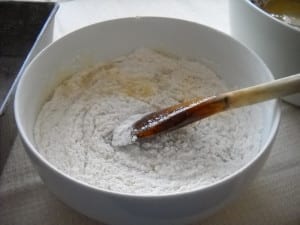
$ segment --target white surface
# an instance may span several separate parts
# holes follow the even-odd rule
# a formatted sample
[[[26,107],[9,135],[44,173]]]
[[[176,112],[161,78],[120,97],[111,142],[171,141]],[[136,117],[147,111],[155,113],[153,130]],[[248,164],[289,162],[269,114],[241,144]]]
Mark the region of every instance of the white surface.
[[[185,1],[163,0],[155,0],[151,1],[141,0],[77,0],[73,1],[67,1],[62,3],[56,17],[56,21],[54,33],[54,40],[80,27],[101,21],[124,17],[147,16],[173,17],[187,20],[196,21],[200,23],[209,25],[225,32],[229,32],[229,19],[227,15],[228,11],[228,7],[227,0],[189,0]]]
[[[204,220],[201,224],[205,225],[214,224],[232,224],[283,225],[298,225],[300,221],[300,175],[300,141],[299,137],[300,125],[299,108],[294,107],[287,104],[282,104],[283,113],[279,132],[270,156],[262,171],[252,184],[239,198],[224,209]],[[100,224],[77,213],[57,200],[48,190],[42,182],[29,161],[18,139],[17,139],[0,178],[0,225],[24,224]],[[226,0],[197,1],[91,1],[86,1],[63,2],[56,18],[55,33],[56,38],[90,22],[95,22],[100,19],[104,20],[122,16],[131,16],[136,14],[143,15],[169,15],[208,24],[224,31],[229,32],[227,2]]]

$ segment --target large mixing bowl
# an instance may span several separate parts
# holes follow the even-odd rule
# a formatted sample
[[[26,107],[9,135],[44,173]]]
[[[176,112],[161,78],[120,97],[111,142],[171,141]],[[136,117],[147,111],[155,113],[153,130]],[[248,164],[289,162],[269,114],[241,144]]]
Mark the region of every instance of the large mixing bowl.
[[[180,56],[205,61],[230,87],[242,87],[274,79],[264,63],[250,50],[228,36],[211,28],[194,23],[175,19],[145,17],[147,18],[131,18],[121,19],[95,24],[76,31],[55,42],[39,54],[27,68],[17,87],[15,102],[15,115],[18,128],[28,155],[48,188],[60,199],[68,205],[80,212],[90,217],[109,224],[121,224],[125,225],[142,224],[188,224],[199,220],[222,206],[247,186],[262,166],[267,157],[279,123],[280,112],[276,101],[272,100],[261,104],[264,111],[263,116],[263,129],[260,146],[260,150],[253,159],[241,168],[223,179],[194,191],[156,196],[152,195],[134,195],[114,192],[97,188],[73,178],[51,165],[39,152],[36,146],[33,134],[33,130],[37,115],[43,104],[56,86],[71,73],[90,64],[128,54],[133,50],[140,47],[146,47],[160,49]]]

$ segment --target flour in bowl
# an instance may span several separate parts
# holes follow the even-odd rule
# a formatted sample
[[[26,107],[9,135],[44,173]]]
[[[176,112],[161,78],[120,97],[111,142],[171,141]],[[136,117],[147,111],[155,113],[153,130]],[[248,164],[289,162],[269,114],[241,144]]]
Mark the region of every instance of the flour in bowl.
[[[262,116],[258,106],[252,106],[221,113],[174,131],[167,133],[123,147],[116,147],[112,145],[113,129],[132,115],[148,113],[195,97],[213,95],[226,91],[226,87],[213,71],[201,63],[169,56],[153,50],[145,49],[139,49],[129,55],[98,65],[74,75],[56,88],[50,100],[45,103],[39,114],[35,125],[34,132],[37,148],[44,157],[60,170],[79,180],[103,189],[123,193],[128,193],[141,195],[150,194],[158,195],[193,190],[213,183],[231,174],[249,162],[259,152],[261,136],[261,125],[260,120]]]

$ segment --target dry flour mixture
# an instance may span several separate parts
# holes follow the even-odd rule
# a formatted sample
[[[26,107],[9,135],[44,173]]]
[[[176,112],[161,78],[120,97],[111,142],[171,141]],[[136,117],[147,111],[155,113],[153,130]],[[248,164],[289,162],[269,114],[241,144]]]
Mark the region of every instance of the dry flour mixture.
[[[60,170],[79,180],[103,189],[124,193],[144,194],[165,194],[192,190],[216,182],[245,165],[259,150],[261,135],[261,126],[258,119],[262,116],[258,106],[247,107],[219,114],[175,131],[124,147],[113,147],[111,142],[113,129],[131,115],[147,113],[194,97],[213,95],[227,90],[224,83],[207,67],[197,62],[180,59],[155,51],[147,49],[139,49],[131,54],[77,73],[57,87],[50,99],[43,107],[36,122],[34,133],[36,144],[41,154],[56,167]]]

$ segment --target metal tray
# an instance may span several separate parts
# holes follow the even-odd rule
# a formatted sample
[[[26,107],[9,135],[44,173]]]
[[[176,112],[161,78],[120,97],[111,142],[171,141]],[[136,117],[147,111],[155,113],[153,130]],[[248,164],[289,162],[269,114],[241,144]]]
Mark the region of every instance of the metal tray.
[[[13,99],[16,85],[26,66],[33,58],[36,54],[52,41],[54,20],[53,19],[59,4],[51,2],[34,2],[2,1],[0,3],[0,173],[1,173],[10,149],[15,139],[17,131],[14,119],[13,108]]]

